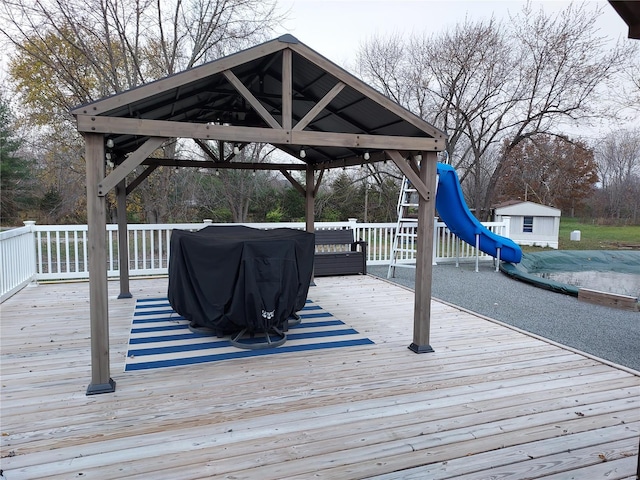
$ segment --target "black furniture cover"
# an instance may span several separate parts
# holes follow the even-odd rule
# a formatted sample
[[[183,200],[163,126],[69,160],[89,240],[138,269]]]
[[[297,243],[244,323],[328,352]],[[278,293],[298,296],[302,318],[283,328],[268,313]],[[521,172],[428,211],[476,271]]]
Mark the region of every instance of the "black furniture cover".
[[[172,231],[170,250],[168,298],[174,310],[191,322],[192,327],[204,327],[213,330],[219,335],[229,335],[245,329],[249,332],[264,332],[275,326],[279,328],[285,326],[288,318],[304,307],[313,270],[314,248],[314,234],[298,230],[284,228],[264,230],[235,225],[231,226],[210,226],[196,232],[177,230]]]

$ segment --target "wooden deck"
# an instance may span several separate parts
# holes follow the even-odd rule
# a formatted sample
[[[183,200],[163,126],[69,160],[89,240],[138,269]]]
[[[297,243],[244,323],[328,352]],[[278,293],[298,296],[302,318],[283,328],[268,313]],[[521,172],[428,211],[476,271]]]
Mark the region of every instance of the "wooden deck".
[[[436,353],[417,355],[406,349],[412,340],[413,292],[371,277],[321,277],[310,291],[309,298],[374,341],[376,345],[238,359],[193,366],[123,373],[134,300],[117,300],[117,283],[110,283],[110,312],[112,376],[117,383],[116,393],[86,397],[85,392],[90,379],[88,283],[30,286],[1,305],[1,402],[2,479],[82,478],[87,479],[166,479],[216,478],[239,479],[498,479],[636,479],[640,422],[640,378],[637,372],[611,365],[434,300],[432,308],[432,345]],[[133,280],[131,290],[136,298],[165,296],[167,279]]]

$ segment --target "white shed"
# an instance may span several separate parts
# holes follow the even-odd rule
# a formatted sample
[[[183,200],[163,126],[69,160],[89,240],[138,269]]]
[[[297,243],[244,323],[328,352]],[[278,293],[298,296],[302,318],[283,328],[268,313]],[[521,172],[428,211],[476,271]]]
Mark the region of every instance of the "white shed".
[[[514,241],[520,245],[528,245],[544,247],[558,248],[559,229],[561,212],[559,209],[527,201],[515,201],[505,203],[500,205],[495,208],[494,213],[495,221],[502,221],[504,217],[510,217],[510,228],[509,237]]]

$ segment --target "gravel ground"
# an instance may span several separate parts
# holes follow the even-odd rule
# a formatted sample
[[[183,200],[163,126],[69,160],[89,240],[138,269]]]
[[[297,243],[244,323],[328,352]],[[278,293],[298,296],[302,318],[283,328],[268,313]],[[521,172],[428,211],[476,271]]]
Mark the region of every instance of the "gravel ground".
[[[453,263],[433,266],[432,293],[433,297],[495,319],[549,339],[621,365],[640,371],[640,313],[585,303],[572,296],[551,292],[511,278],[495,270],[491,262],[480,262],[479,272],[475,272],[475,263],[462,263],[457,268]],[[396,268],[396,277],[389,280],[414,289],[415,269]],[[386,279],[388,266],[368,266],[368,273]]]

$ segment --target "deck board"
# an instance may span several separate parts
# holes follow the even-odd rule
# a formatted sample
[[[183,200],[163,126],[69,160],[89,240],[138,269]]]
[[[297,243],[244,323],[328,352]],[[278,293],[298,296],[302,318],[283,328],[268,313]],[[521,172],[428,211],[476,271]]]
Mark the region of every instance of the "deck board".
[[[120,478],[349,479],[376,478],[380,480],[423,478],[567,478],[635,478],[640,427],[640,374],[536,337],[441,302],[432,301],[431,343],[436,352],[417,356],[407,348],[412,336],[414,295],[412,291],[369,276],[320,277],[308,297],[334,316],[374,341],[375,345],[237,359],[197,365],[124,373],[124,364],[135,299],[117,300],[117,283],[109,282],[111,373],[117,384],[116,393],[86,397],[85,391],[90,379],[89,311],[87,283],[49,284],[26,288],[1,305],[1,388],[2,470],[6,480],[33,478]],[[140,299],[166,296],[167,278],[132,281],[131,292]]]

